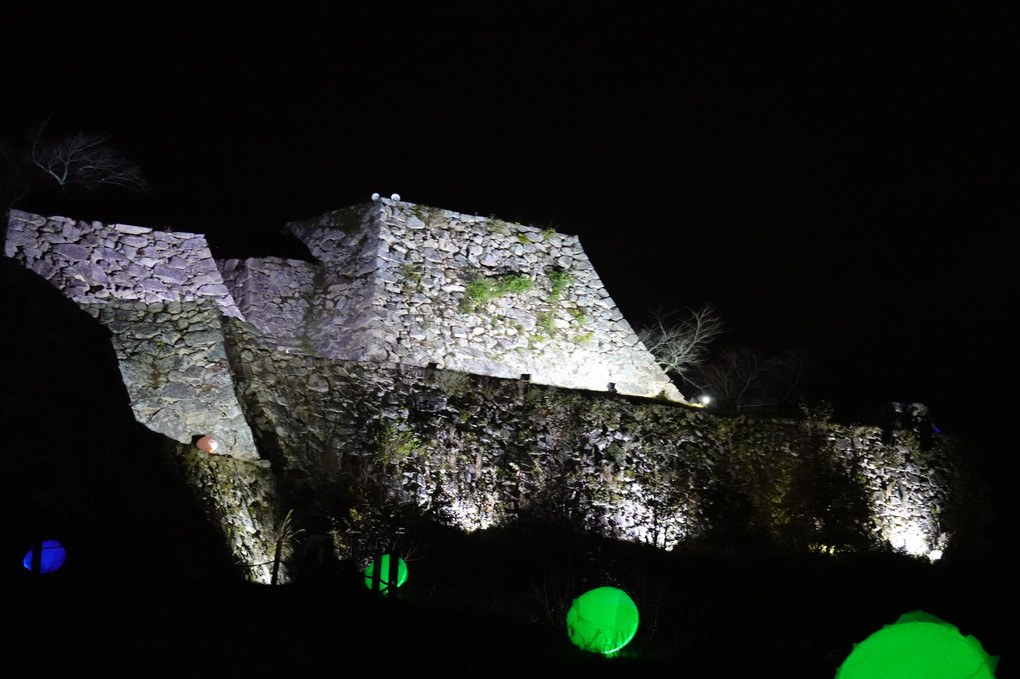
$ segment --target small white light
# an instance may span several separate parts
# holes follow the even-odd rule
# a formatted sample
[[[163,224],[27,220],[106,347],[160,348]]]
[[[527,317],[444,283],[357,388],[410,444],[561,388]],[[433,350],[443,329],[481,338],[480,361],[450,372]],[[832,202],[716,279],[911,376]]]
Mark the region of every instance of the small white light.
[[[699,399],[701,404],[706,406],[712,401],[711,396],[710,396],[706,394],[702,394]]]
[[[396,193],[395,193],[391,195],[391,200],[396,201],[400,201],[400,195]]]
[[[372,194],[371,199],[374,202],[379,200],[380,198],[380,194],[376,192]]]

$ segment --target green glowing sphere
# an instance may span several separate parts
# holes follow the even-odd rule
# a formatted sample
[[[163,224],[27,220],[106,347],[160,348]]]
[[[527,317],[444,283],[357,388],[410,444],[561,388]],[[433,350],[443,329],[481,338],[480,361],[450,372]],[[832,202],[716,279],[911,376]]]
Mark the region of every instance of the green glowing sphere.
[[[601,587],[589,591],[574,600],[567,614],[567,632],[572,643],[584,650],[609,655],[621,649],[629,643],[635,635],[638,627],[639,619],[638,609],[633,600],[623,591],[614,587]]]
[[[837,672],[836,679],[993,679],[997,658],[989,656],[975,637],[962,635],[956,627],[921,611],[914,611],[903,615],[895,624],[885,626],[856,646]]]
[[[389,586],[393,584],[392,579],[393,577],[390,572],[390,555],[386,554],[381,557],[381,565],[379,573],[379,591],[386,593]],[[402,558],[397,557],[397,569],[395,586],[400,587],[405,583],[408,577],[408,571],[406,563]],[[366,585],[369,589],[373,589],[373,581],[377,562],[373,560],[364,571]]]

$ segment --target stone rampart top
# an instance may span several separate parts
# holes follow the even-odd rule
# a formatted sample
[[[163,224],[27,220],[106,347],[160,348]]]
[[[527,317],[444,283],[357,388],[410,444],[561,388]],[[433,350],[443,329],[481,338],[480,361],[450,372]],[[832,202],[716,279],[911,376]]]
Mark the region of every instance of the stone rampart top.
[[[225,315],[244,319],[224,284],[204,236],[192,233],[156,231],[150,228],[121,224],[79,221],[64,217],[46,217],[11,209],[5,248],[5,253],[48,280],[73,300],[80,303],[100,303],[118,300],[150,303],[193,301],[212,298]]]
[[[223,314],[252,322],[269,345],[328,358],[426,366],[506,378],[528,377],[533,382],[563,387],[683,400],[619,311],[576,238],[548,229],[384,199],[287,225],[319,261],[307,262],[270,257],[215,262],[203,235],[38,215],[12,210],[4,251],[82,304],[134,302],[153,304],[213,299]]]
[[[433,362],[440,368],[506,378],[528,375],[532,381],[556,386],[683,399],[625,320],[585,254],[577,237],[548,229],[384,199],[287,225],[320,262],[308,263],[272,258],[222,261],[223,278],[247,319],[280,348],[299,348],[323,357],[425,366]]]

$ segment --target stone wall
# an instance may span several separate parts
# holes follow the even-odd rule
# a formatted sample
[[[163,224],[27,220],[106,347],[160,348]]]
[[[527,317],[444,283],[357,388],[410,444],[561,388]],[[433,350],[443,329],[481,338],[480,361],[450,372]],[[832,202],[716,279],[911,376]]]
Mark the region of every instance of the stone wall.
[[[312,521],[348,516],[351,487],[383,494],[392,503],[469,530],[522,520],[559,522],[605,535],[671,548],[685,541],[736,530],[819,549],[852,549],[883,543],[916,555],[938,556],[947,541],[943,519],[950,504],[952,442],[936,437],[930,447],[921,446],[916,432],[840,426],[826,422],[717,417],[695,407],[593,392],[563,390],[523,382],[398,365],[382,366],[271,350],[248,326],[230,321],[226,331],[240,395],[264,454],[273,460],[284,498],[315,498],[301,504],[302,519]],[[364,525],[347,527],[362,536],[370,532]],[[370,508],[356,505],[355,514],[363,517]]]
[[[682,396],[641,343],[610,297],[575,236],[497,220],[382,199],[374,203],[338,211],[289,226],[319,261],[314,263],[272,258],[224,261],[217,268],[203,236],[120,224],[109,225],[12,211],[5,252],[44,277],[77,302],[139,301],[150,304],[213,299],[227,317],[248,318],[278,349],[299,349],[327,357],[439,367],[501,377],[528,375],[536,383],[682,400]]]
[[[263,259],[227,260],[219,263],[224,281],[245,318],[256,326],[267,341],[281,350],[300,349],[314,352],[309,333],[315,331],[307,326],[313,317],[311,308],[319,299],[316,282],[321,278],[321,265],[295,260],[268,257]]]
[[[219,316],[243,318],[223,282],[204,237],[190,233],[162,232],[135,226],[78,221],[62,217],[47,217],[11,210],[5,253],[53,284],[112,331],[114,347],[137,420],[152,430],[187,444],[197,435],[214,435],[223,445],[222,452],[243,459],[258,459],[251,433],[239,409],[227,368]]]
[[[274,259],[229,260],[221,265],[224,277],[248,319],[278,346],[306,346],[320,356],[422,366],[435,363],[441,368],[512,379],[526,373],[536,383],[567,387],[682,400],[681,395],[642,344],[615,304],[574,236],[494,219],[382,199],[372,204],[337,211],[288,226],[321,262],[321,266]]]
[[[115,300],[151,303],[192,301],[208,298],[214,299],[224,315],[243,318],[223,283],[204,236],[190,233],[155,231],[149,228],[120,224],[78,221],[64,217],[45,217],[11,209],[4,252],[49,281],[71,299],[80,303],[101,303]]]
[[[177,465],[189,487],[211,521],[221,532],[223,541],[233,558],[235,568],[244,569],[242,575],[246,580],[268,585],[272,580],[272,567],[275,556],[275,542],[285,514],[279,506],[273,470],[267,460],[244,460],[224,455],[208,454],[194,447],[182,447],[175,453]],[[277,582],[283,583],[289,580],[285,563],[277,577]]]
[[[244,460],[255,460],[259,458],[250,429],[236,397],[225,351],[220,309],[211,298],[196,301],[143,303],[125,302],[110,304],[82,303],[82,307],[112,332],[111,340],[136,420],[150,429],[183,443],[192,443],[196,436],[212,436],[221,444],[215,452]]]
[[[222,473],[281,483],[282,503],[310,523],[332,522],[352,535],[368,535],[368,527],[343,524],[369,493],[375,502],[360,505],[363,516],[387,503],[468,529],[533,518],[666,547],[735,528],[819,548],[853,548],[873,539],[919,555],[936,555],[945,543],[944,515],[951,504],[952,446],[929,431],[839,427],[825,422],[719,418],[687,405],[625,396],[676,394],[612,302],[574,237],[505,222],[383,200],[290,226],[320,262],[266,259],[213,263],[203,237],[13,212],[5,252],[52,283],[108,328],[135,419],[182,444],[209,433],[221,441],[233,467],[201,457],[192,464],[205,470],[191,481],[216,492],[215,510],[229,535],[245,535],[233,548],[264,579],[264,558],[275,512],[266,507],[274,493],[243,493]]]
[[[229,405],[239,414],[223,352],[222,338],[202,337],[202,328],[219,327],[221,317],[213,301],[146,305],[137,301],[85,306],[89,314],[42,278],[10,258],[0,258],[0,422],[5,438],[0,450],[0,505],[12,528],[5,549],[14,551],[41,538],[57,537],[68,547],[70,575],[101,589],[133,583],[148,587],[165,579],[174,582],[193,578],[229,580],[241,575],[267,583],[278,507],[272,470],[266,460],[251,460],[253,444],[242,446],[244,459],[208,453],[152,430],[181,425],[176,420],[149,421],[141,414],[146,404],[189,405],[179,414],[210,414],[214,421],[199,423],[186,418],[196,432],[208,428],[228,442],[234,427],[247,431],[245,420],[230,422]],[[199,402],[180,389],[204,383],[219,386]],[[157,362],[137,375],[136,364],[161,339]],[[217,390],[230,395],[226,402],[217,404]],[[163,383],[143,393],[150,378]],[[15,554],[8,565],[17,567],[21,554]],[[164,360],[177,367],[164,369]]]

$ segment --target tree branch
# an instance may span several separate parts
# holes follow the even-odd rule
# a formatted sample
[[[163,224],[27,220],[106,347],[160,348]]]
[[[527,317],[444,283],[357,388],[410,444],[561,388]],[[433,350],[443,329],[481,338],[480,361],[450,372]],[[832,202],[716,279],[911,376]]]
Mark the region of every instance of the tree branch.
[[[654,314],[652,325],[638,330],[638,337],[663,369],[666,372],[682,378],[688,370],[703,363],[707,356],[709,344],[723,332],[723,323],[709,304],[698,310],[688,310],[689,315],[684,318],[677,318],[679,312],[666,313],[659,311]]]
[[[149,186],[139,166],[126,158],[110,144],[108,135],[78,132],[54,138],[45,137],[46,123],[41,123],[27,134],[28,152],[26,160],[44,176],[49,178],[65,193],[75,190],[90,192],[107,187],[115,187],[138,192],[149,192]]]

